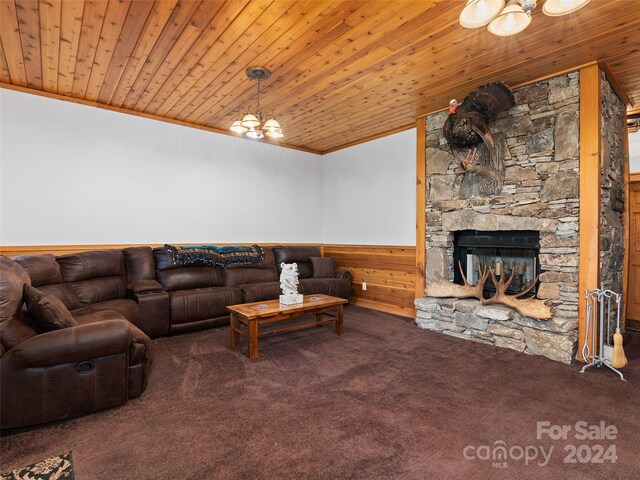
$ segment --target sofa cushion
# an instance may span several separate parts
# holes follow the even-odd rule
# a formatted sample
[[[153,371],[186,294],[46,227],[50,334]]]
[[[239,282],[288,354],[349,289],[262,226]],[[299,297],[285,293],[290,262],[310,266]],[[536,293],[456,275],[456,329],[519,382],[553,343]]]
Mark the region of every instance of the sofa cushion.
[[[95,278],[70,283],[69,286],[82,304],[91,304],[114,299],[124,298],[126,294],[126,287],[124,281],[124,277],[114,276]]]
[[[32,286],[37,287],[48,284],[57,284],[63,282],[62,272],[59,265],[56,261],[55,255],[49,254],[42,254],[44,255],[23,256],[15,257],[14,260],[24,268],[28,273],[31,279]]]
[[[310,257],[320,257],[320,248],[313,246],[290,246],[286,247],[282,246],[274,247],[274,252],[278,274],[281,274],[281,263],[296,263],[297,265],[300,279],[309,278],[313,277],[313,269]]]
[[[146,246],[142,246],[140,247],[132,247],[124,248],[123,252],[127,274],[128,284],[135,280],[151,280],[155,278],[155,262],[152,249]]]
[[[84,306],[80,308],[71,311],[71,314],[75,317],[91,314],[105,310],[111,310],[117,312],[134,324],[138,322],[139,318],[139,310],[138,305],[134,300],[128,299],[113,299]]]
[[[335,273],[335,260],[330,257],[310,257],[313,267],[313,278],[333,278]]]
[[[279,282],[264,282],[260,283],[254,283],[239,286],[242,291],[245,304],[246,303],[256,302],[268,300],[278,299],[280,294],[282,293]]]
[[[219,267],[199,266],[194,267],[187,267],[161,270],[157,271],[157,279],[163,286],[166,291],[173,291],[200,288],[215,287],[224,285],[224,269]]]
[[[300,288],[304,295],[323,294],[349,299],[351,292],[351,283],[349,279],[337,278],[309,278],[309,279],[300,279]]]
[[[126,276],[124,256],[121,250],[102,250],[90,251],[67,255],[57,257],[57,261],[61,268],[63,277],[66,282],[75,282],[99,277],[120,276]]]
[[[39,290],[46,294],[52,295],[56,297],[70,310],[81,307],[82,304],[72,289],[69,284],[63,283],[43,285],[38,287]]]
[[[121,320],[126,319],[122,314],[114,310],[100,310],[92,312],[80,314],[76,312],[73,312],[74,318],[78,325],[82,325],[104,321],[113,320]]]
[[[225,271],[225,286],[237,286],[252,283],[260,283],[278,281],[278,274],[275,265],[272,269],[256,268],[236,268],[232,269],[228,268]]]
[[[43,332],[47,332],[78,325],[69,311],[65,306],[57,297],[46,294],[35,288],[30,286],[25,286],[24,290],[24,294],[28,310],[32,321],[38,330]]]
[[[187,290],[183,290],[170,292],[170,315],[172,324],[179,324],[186,323],[228,315],[226,306],[235,304],[242,303],[242,293],[239,288],[227,287],[214,287],[210,288],[200,288]]]

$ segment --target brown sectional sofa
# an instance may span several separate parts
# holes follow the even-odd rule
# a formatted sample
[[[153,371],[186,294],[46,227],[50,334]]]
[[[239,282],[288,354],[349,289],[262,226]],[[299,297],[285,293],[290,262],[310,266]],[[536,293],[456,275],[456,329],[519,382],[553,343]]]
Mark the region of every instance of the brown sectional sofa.
[[[8,258],[2,257],[0,291],[0,387],[3,393],[0,405],[0,428],[10,428],[46,422],[91,412],[120,404],[143,393],[151,367],[151,338],[228,324],[227,305],[276,299],[280,293],[279,276],[281,263],[297,262],[301,293],[306,295],[323,293],[349,299],[351,291],[350,272],[337,270],[333,278],[314,278],[311,257],[320,257],[318,247],[292,247],[263,247],[264,257],[258,265],[235,265],[224,268],[205,265],[175,266],[167,248],[132,247],[119,250],[99,250],[60,256],[42,255]],[[30,323],[22,295],[26,284],[59,299],[70,312],[78,325],[46,333],[38,332]]]
[[[151,364],[151,344],[149,337],[119,313],[109,310],[91,312],[84,308],[71,286],[63,281],[60,265],[50,256],[40,256],[27,263],[30,272],[14,261],[0,256],[0,375],[0,428],[10,428],[42,423],[91,412],[125,403],[127,399],[138,396],[145,389]],[[24,291],[29,284],[51,293],[73,308],[76,325],[44,333],[37,331],[24,305]],[[95,293],[89,293],[91,282],[77,284],[77,290],[85,300],[99,298]],[[114,279],[107,279],[105,283],[116,291]]]

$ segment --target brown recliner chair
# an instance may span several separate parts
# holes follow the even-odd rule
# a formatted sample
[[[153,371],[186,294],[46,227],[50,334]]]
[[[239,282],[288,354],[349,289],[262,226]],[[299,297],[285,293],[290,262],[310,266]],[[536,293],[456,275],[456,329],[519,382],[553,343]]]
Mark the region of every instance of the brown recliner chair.
[[[151,364],[150,339],[116,311],[102,311],[74,317],[78,325],[44,333],[37,330],[23,305],[25,285],[31,285],[29,274],[18,264],[5,256],[0,256],[0,428],[12,428],[47,422],[92,412],[125,403],[129,399],[140,395],[145,388]]]

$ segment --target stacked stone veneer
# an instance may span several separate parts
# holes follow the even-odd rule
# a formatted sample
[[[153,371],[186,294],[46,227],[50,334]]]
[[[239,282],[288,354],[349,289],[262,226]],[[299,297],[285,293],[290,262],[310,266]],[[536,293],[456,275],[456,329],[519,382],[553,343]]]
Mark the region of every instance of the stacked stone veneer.
[[[602,285],[606,288],[618,292],[622,292],[622,276],[624,257],[624,228],[623,223],[624,201],[624,181],[625,163],[627,156],[624,146],[624,135],[626,135],[625,114],[626,108],[623,102],[616,95],[603,72],[601,72],[601,92],[602,112],[601,127],[602,149],[601,186],[600,257],[600,277]]]
[[[579,238],[579,75],[576,71],[523,87],[515,91],[516,105],[491,126],[492,131],[505,134],[508,150],[505,160],[505,182],[500,194],[487,198],[460,199],[459,193],[464,171],[451,155],[441,130],[448,112],[437,113],[426,118],[427,135],[426,268],[427,285],[438,276],[453,279],[453,248],[454,232],[460,230],[536,230],[540,232],[540,264],[542,271],[538,295],[552,306],[553,318],[544,322],[522,316],[510,308],[502,306],[481,306],[478,300],[424,298],[415,300],[418,326],[452,335],[547,357],[567,363],[571,362],[577,347]]]

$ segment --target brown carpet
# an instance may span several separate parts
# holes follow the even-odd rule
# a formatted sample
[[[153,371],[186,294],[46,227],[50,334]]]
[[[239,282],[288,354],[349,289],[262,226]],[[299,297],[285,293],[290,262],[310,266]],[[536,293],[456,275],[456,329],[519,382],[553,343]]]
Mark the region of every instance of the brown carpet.
[[[421,330],[401,318],[352,306],[345,311],[345,335],[337,338],[328,327],[266,338],[261,342],[259,359],[251,362],[239,352],[228,350],[228,328],[214,329],[155,341],[155,366],[148,390],[138,399],[108,411],[29,430],[5,432],[0,440],[2,471],[29,464],[56,453],[72,450],[77,480],[126,479],[512,479],[528,478],[559,479],[634,479],[640,467],[640,335],[627,334],[625,344],[630,363],[625,372],[629,382],[622,382],[611,371],[597,370],[579,374],[577,365],[563,365],[552,361]],[[573,427],[567,440],[536,439],[536,421],[575,426],[579,420],[594,425],[602,421],[618,429],[616,440],[575,440]],[[616,445],[617,463],[565,464],[565,445],[583,446],[581,459],[588,460],[596,445]],[[465,459],[463,452],[483,454],[482,446],[492,447],[502,440],[517,458],[509,458],[504,469],[490,461]],[[542,456],[526,465],[517,447],[554,447],[547,466],[539,466]]]

